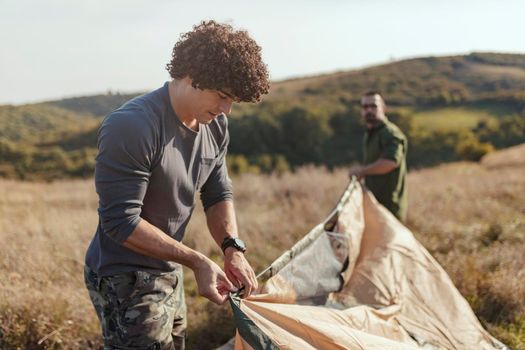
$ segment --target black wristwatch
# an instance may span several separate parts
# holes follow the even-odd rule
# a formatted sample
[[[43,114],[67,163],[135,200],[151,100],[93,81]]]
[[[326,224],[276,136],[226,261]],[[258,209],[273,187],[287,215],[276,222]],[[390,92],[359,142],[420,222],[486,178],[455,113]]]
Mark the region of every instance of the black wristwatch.
[[[226,237],[223,241],[221,245],[221,249],[224,254],[225,250],[229,247],[232,247],[239,251],[243,252],[243,254],[246,250],[246,246],[245,242],[238,238],[230,237]]]

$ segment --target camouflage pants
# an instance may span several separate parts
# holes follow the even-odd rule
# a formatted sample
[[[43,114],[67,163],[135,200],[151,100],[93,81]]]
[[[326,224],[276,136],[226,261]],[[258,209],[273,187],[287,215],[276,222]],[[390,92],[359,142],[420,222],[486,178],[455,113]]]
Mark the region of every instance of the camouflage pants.
[[[186,313],[183,284],[182,268],[170,273],[156,274],[140,271],[118,274],[106,277],[100,277],[93,271],[85,265],[84,272],[85,282],[98,317],[101,324],[105,350],[114,349],[171,349],[184,349],[185,345]]]

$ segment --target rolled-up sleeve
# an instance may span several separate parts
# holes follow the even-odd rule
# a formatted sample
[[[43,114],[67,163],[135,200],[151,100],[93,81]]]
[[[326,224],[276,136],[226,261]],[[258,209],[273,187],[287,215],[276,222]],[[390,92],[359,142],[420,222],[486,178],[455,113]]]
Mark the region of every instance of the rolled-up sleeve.
[[[203,185],[200,192],[201,201],[205,210],[217,203],[223,201],[233,201],[233,191],[231,179],[229,178],[226,160],[227,149],[229,141],[229,134],[226,129],[225,136],[219,152],[217,163],[206,181]]]
[[[383,158],[395,161],[398,166],[403,159],[406,149],[406,139],[401,136],[394,133],[386,133],[383,137],[382,142],[384,145],[382,149],[382,158]]]
[[[95,181],[96,191],[99,197],[99,212],[100,223],[103,233],[119,244],[125,241],[139,223],[142,205],[149,181],[151,165],[154,159],[156,146],[155,127],[140,108],[131,110],[119,111],[114,112],[105,119],[98,133],[98,152],[95,168]]]

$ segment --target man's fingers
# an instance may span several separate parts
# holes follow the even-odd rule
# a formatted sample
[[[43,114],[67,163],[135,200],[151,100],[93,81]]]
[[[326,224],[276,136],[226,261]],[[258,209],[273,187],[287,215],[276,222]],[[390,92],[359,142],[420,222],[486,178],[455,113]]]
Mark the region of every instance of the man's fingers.
[[[239,271],[235,271],[234,273],[236,278],[244,287],[244,293],[241,295],[244,297],[250,296],[254,289],[254,285],[253,281],[250,277],[250,271],[245,271],[241,272]]]
[[[251,293],[252,293],[258,288],[258,284],[257,279],[255,273],[252,268],[249,268],[248,271],[248,276],[250,280],[252,288]]]
[[[239,288],[243,288],[242,292],[240,292],[241,297],[246,297],[252,294],[258,286],[255,274],[245,257],[242,253],[234,253],[227,256],[225,260],[225,269],[226,275],[234,285],[235,285]]]
[[[203,293],[201,295],[205,297],[217,304],[223,304],[228,298],[229,293],[236,291],[237,288],[231,283],[224,273],[219,273],[217,277],[216,285],[211,288]]]
[[[227,300],[229,293],[236,290],[235,286],[230,281],[223,270],[211,260],[205,260],[209,263],[200,266],[196,269],[194,271],[200,295],[215,303],[220,304],[224,303]]]
[[[240,282],[232,272],[228,270],[226,272],[226,276],[231,283],[238,288],[242,287]]]
[[[210,291],[206,293],[203,293],[202,296],[219,305],[223,304],[227,299],[228,298],[228,294],[222,294],[217,291],[219,290],[214,290],[216,291]]]
[[[224,287],[228,292],[232,292],[236,290],[237,289],[236,287],[230,280],[226,275],[222,276],[219,277],[221,277],[218,281],[218,286]]]
[[[253,292],[254,291],[258,289],[258,284],[256,276],[254,271],[252,270],[251,272],[251,276],[253,288]]]
[[[245,291],[245,283],[244,283],[242,278],[239,277],[243,275],[240,272],[232,269],[232,271],[228,271],[227,275],[230,281],[237,287],[237,291],[243,290],[243,293],[241,293],[242,295]]]

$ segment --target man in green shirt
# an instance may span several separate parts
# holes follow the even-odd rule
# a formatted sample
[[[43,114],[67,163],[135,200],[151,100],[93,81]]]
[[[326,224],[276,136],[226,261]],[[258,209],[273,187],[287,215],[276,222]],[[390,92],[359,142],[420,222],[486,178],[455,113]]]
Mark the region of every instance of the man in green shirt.
[[[398,218],[402,222],[406,221],[407,209],[406,163],[407,147],[407,138],[396,125],[389,121],[385,113],[385,103],[380,93],[375,91],[365,93],[361,99],[361,114],[365,119],[367,130],[364,136],[364,166],[357,171],[351,172],[350,175],[355,175],[360,179],[364,178],[366,187],[373,193],[377,200]]]

